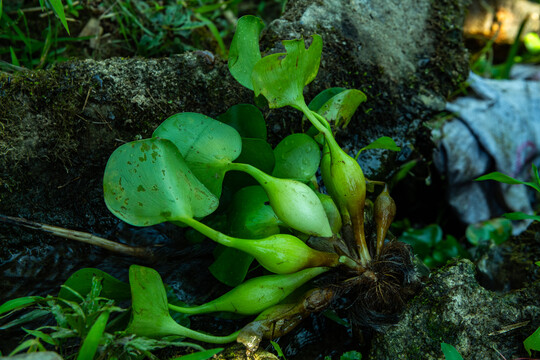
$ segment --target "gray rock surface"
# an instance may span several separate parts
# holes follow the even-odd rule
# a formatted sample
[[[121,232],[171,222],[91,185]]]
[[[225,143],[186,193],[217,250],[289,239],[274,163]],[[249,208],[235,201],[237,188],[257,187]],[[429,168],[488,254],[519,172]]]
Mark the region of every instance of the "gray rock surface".
[[[401,316],[400,322],[375,338],[368,359],[397,359],[418,360],[444,359],[440,344],[444,342],[454,346],[460,353],[464,359],[475,359],[492,360],[501,359],[500,353],[507,359],[527,356],[522,343],[525,339],[535,331],[540,322],[540,279],[522,289],[502,294],[498,294],[485,289],[476,282],[474,265],[469,260],[461,260],[442,269],[433,275],[426,287],[418,296],[409,303],[407,308]]]

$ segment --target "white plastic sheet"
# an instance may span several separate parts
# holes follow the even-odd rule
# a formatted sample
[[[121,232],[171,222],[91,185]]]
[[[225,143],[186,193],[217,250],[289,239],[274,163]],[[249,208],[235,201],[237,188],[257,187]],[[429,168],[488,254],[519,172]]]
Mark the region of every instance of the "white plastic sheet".
[[[433,156],[435,164],[441,174],[447,178],[449,189],[448,194],[450,203],[457,212],[461,220],[467,224],[474,223],[499,216],[506,212],[518,211],[533,213],[534,192],[526,186],[501,184],[493,181],[477,182],[473,179],[490,172],[497,171],[525,181],[530,181],[532,163],[540,166],[540,82],[520,79],[512,80],[488,80],[471,73],[469,80],[470,86],[468,96],[459,98],[446,106],[447,110],[456,116],[433,132],[437,145]],[[514,228],[515,234],[523,230],[526,224],[519,224]]]

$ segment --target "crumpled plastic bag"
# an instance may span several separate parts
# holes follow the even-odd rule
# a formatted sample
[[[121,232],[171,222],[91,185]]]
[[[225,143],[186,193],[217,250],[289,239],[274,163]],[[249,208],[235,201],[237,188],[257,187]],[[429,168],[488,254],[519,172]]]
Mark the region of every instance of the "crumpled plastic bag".
[[[475,223],[499,216],[506,212],[520,211],[531,215],[535,195],[533,190],[523,185],[511,185],[490,181],[477,182],[473,179],[490,172],[497,171],[527,182],[531,180],[531,164],[540,165],[540,81],[514,80],[497,80],[485,79],[471,73],[469,78],[470,90],[468,96],[458,98],[453,102],[447,104],[446,110],[454,114],[454,117],[432,132],[437,145],[433,157],[436,168],[448,180],[448,192],[449,202],[463,222],[467,224]],[[514,234],[521,232],[529,223],[522,222],[514,225]]]

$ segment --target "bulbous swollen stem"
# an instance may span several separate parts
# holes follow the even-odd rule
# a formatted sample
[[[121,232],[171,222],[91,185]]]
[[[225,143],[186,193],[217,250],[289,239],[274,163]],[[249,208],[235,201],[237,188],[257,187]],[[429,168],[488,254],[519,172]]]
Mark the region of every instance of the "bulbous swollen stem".
[[[394,201],[389,194],[388,187],[386,183],[384,188],[377,198],[374,205],[374,209],[375,219],[377,231],[377,235],[376,252],[377,256],[381,254],[382,248],[388,231],[395,216],[396,212],[396,205]]]
[[[192,218],[186,218],[180,220],[214,241],[228,247],[232,247],[245,252],[255,257],[260,264],[268,270],[277,274],[291,274],[307,268],[322,267],[335,267],[340,265],[339,256],[334,253],[319,251],[311,248],[298,238],[288,234],[275,234],[262,239],[241,239],[232,237],[219,232]]]
[[[352,205],[347,203],[346,210],[341,209],[344,223],[350,222],[354,230],[355,239],[357,246],[360,259],[363,266],[365,266],[371,259],[371,258],[365,237],[364,222],[364,214],[365,188],[364,186],[364,194],[359,194],[359,203]],[[329,130],[322,124],[327,121],[320,115],[306,107],[301,109],[314,126],[324,135],[330,151],[330,156],[333,161],[341,156],[343,156],[348,159],[349,158],[357,164],[355,160],[344,152],[337,143],[330,130]],[[359,168],[360,179],[354,179],[360,181],[365,181]]]
[[[289,227],[309,235],[325,237],[331,237],[333,233],[327,216],[321,201],[312,189],[304,183],[290,179],[275,178],[248,164],[236,163],[229,163],[226,170],[231,170],[242,171],[252,176],[264,189],[268,196],[272,208],[279,219],[285,223]]]
[[[364,220],[363,212],[364,206],[361,207],[358,214],[352,214],[351,216],[352,224],[354,231],[355,238],[359,254],[362,265],[366,266],[369,261],[371,261],[371,258],[365,237]]]

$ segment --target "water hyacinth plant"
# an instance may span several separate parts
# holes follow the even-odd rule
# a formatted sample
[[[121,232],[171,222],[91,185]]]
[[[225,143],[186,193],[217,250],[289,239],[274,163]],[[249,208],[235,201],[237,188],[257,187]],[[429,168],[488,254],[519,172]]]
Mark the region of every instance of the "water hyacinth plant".
[[[257,43],[263,27],[260,19],[248,15],[240,19],[230,52],[229,69],[236,80],[259,96],[263,95],[271,109],[289,106],[299,110],[319,134],[313,138],[305,134],[291,134],[274,149],[271,166],[260,165],[265,161],[265,151],[254,151],[252,138],[265,143],[266,133],[264,126],[258,125],[262,118],[259,110],[251,105],[243,105],[219,117],[220,121],[195,113],[182,113],[171,116],[156,129],[152,138],[121,145],[110,157],[104,176],[105,201],[108,207],[116,216],[133,225],[146,226],[166,221],[189,226],[221,245],[238,251],[223,251],[217,260],[220,266],[213,266],[213,273],[221,273],[243,262],[241,280],[253,259],[275,275],[251,279],[242,284],[222,277],[225,283],[239,285],[230,292],[206,304],[190,307],[169,306],[171,310],[192,314],[199,314],[211,311],[229,311],[249,315],[265,312],[264,323],[281,320],[294,325],[299,313],[310,313],[296,304],[292,313],[272,309],[298,286],[298,275],[305,282],[304,273],[310,278],[331,270],[345,280],[318,288],[316,292],[325,294],[316,308],[320,310],[330,304],[335,296],[350,292],[364,309],[357,312],[388,311],[380,304],[400,304],[402,287],[409,285],[412,266],[408,249],[403,245],[386,241],[387,231],[397,210],[386,186],[375,202],[374,235],[366,236],[365,218],[366,182],[360,165],[339,146],[333,135],[333,128],[346,126],[357,108],[367,97],[360,91],[335,88],[318,96],[310,106],[304,101],[303,90],[317,75],[322,51],[322,38],[315,34],[308,49],[303,39],[283,41],[286,52],[262,57]],[[248,189],[257,199],[231,207],[231,229],[236,229],[238,237],[222,233],[205,224],[204,218],[216,210],[222,193],[224,180],[229,172],[239,172],[249,175],[259,185],[237,191],[239,199]],[[319,166],[329,196],[317,191],[315,174]],[[392,141],[387,148],[396,149]],[[390,306],[390,312],[396,310],[398,306]]]
[[[339,88],[326,89],[307,105],[303,93],[304,87],[316,78],[322,54],[322,38],[315,34],[308,49],[303,39],[282,41],[286,52],[262,57],[259,48],[259,37],[264,26],[261,20],[250,15],[239,19],[230,51],[229,68],[234,78],[258,97],[264,97],[270,109],[290,106],[300,111],[299,115],[312,124],[312,135],[293,134],[285,138],[273,150],[266,140],[266,127],[261,111],[253,105],[240,104],[214,119],[202,114],[185,112],[170,116],[155,130],[151,138],[125,143],[113,152],[105,168],[103,187],[106,206],[115,216],[133,226],[149,226],[165,222],[192,228],[218,244],[219,250],[210,270],[221,282],[234,287],[231,291],[205,304],[179,306],[168,302],[161,278],[155,270],[133,265],[130,269],[130,280],[132,317],[124,333],[153,338],[179,336],[210,343],[242,342],[250,352],[256,350],[262,339],[270,339],[286,334],[312,313],[325,310],[340,296],[354,325],[376,325],[386,322],[401,308],[409,287],[415,286],[414,270],[408,245],[387,239],[388,230],[397,209],[386,185],[373,204],[373,217],[366,211],[366,180],[359,163],[338,145],[333,130],[347,126],[359,105],[367,99],[360,90]],[[169,311],[187,314],[203,314],[222,311],[259,316],[239,331],[226,336],[215,336],[190,329],[174,320]],[[225,209],[228,225],[216,231],[208,215]],[[244,280],[253,260],[272,274]],[[399,149],[391,139],[386,138],[367,148]],[[318,169],[328,194],[319,191]],[[222,195],[226,192],[231,195],[227,201]]]

